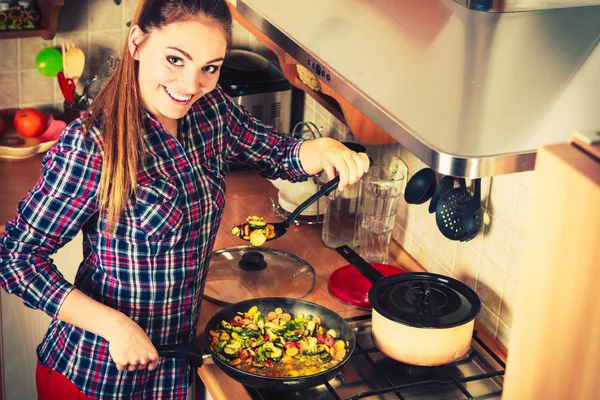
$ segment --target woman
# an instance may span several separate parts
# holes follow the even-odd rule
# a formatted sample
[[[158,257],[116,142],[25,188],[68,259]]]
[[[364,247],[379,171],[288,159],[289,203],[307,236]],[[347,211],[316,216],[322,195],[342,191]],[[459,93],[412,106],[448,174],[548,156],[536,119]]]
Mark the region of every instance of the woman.
[[[18,212],[0,241],[0,283],[7,292],[20,296],[27,306],[45,311],[53,319],[38,350],[38,391],[40,398],[52,398],[52,387],[59,385],[57,399],[82,397],[114,399],[185,399],[191,374],[187,361],[158,357],[154,344],[186,343],[194,339],[207,264],[223,211],[225,197],[224,178],[228,160],[252,164],[263,176],[298,181],[325,170],[329,177],[340,174],[340,190],[356,181],[368,168],[368,159],[327,138],[299,142],[280,135],[256,121],[222,92],[216,83],[231,36],[231,17],[225,0],[140,0],[118,68],[92,106],[93,112],[71,123],[44,159],[41,179],[19,206]],[[81,231],[84,235],[83,258],[73,285],[64,279],[49,256]]]

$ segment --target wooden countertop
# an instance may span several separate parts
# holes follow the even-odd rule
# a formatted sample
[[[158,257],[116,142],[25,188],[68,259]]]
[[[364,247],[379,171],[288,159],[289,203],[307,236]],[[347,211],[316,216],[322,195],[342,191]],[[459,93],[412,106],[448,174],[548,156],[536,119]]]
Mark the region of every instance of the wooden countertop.
[[[365,314],[365,311],[355,309],[337,301],[328,293],[327,284],[330,274],[340,267],[348,263],[332,249],[326,247],[321,240],[321,225],[302,225],[292,227],[284,237],[268,243],[270,247],[286,250],[300,257],[312,265],[316,273],[316,283],[314,289],[303,299],[319,304],[336,312],[345,318],[356,315]],[[265,179],[260,178],[253,170],[230,173],[227,177],[227,202],[223,220],[219,231],[214,249],[243,245],[247,244],[232,236],[229,231],[232,224],[242,222],[250,214],[261,215],[268,219],[272,214],[268,206],[268,197],[277,194],[276,189]],[[208,364],[197,370],[213,399],[234,399],[239,400],[250,399],[249,395],[242,385],[230,378],[214,364]],[[205,299],[202,303],[199,323],[197,329],[197,346],[204,348],[202,337],[207,320],[222,308]],[[407,269],[417,269],[421,267],[411,258],[405,254],[401,257],[407,262],[402,265]],[[399,264],[390,259],[390,264]],[[410,268],[407,264],[413,264]]]
[[[26,196],[28,190],[34,187],[40,176],[43,154],[39,154],[30,158],[19,160],[0,159],[0,184],[2,188],[2,194],[0,197],[0,234],[4,233],[6,223],[13,218],[16,213],[18,202]]]

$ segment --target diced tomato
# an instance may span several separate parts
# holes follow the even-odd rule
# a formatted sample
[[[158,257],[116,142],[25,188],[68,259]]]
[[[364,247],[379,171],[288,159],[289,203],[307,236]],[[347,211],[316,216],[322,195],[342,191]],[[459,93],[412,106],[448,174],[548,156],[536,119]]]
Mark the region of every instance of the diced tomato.
[[[263,338],[264,338],[265,341],[269,341],[270,339],[268,334],[264,334]]]
[[[324,343],[329,347],[333,347],[334,343],[334,338],[332,337],[328,337],[326,338]]]
[[[215,343],[218,343],[218,339],[217,337],[213,337],[210,344],[211,346],[211,347],[217,344]]]
[[[270,360],[266,360],[263,364],[268,367],[272,367],[274,365],[274,361]]]
[[[318,343],[325,343],[325,336],[321,334],[316,334],[315,336],[317,339]]]
[[[291,347],[299,348],[297,347],[299,347],[297,343],[293,341],[289,341],[285,343],[284,346],[287,349]]]

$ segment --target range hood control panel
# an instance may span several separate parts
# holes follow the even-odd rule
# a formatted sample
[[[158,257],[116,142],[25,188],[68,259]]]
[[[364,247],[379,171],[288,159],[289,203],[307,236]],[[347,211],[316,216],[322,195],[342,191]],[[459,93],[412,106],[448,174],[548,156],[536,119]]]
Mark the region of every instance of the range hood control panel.
[[[327,81],[331,81],[331,75],[327,69],[321,64],[317,62],[313,59],[309,58],[307,62],[307,66],[311,69],[315,75],[324,79]]]

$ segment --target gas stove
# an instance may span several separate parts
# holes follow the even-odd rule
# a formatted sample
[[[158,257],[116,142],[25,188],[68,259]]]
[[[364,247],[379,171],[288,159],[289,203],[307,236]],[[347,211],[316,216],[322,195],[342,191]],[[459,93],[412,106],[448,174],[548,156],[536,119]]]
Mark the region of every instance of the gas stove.
[[[256,400],[310,399],[315,400],[395,399],[407,400],[416,399],[436,400],[483,399],[501,399],[505,363],[482,342],[475,330],[470,351],[461,359],[451,364],[435,367],[420,367],[400,363],[385,356],[377,349],[372,340],[370,315],[346,319],[355,330],[357,342],[356,349],[340,373],[335,378],[316,387],[297,392],[270,392],[247,388],[249,395]]]

